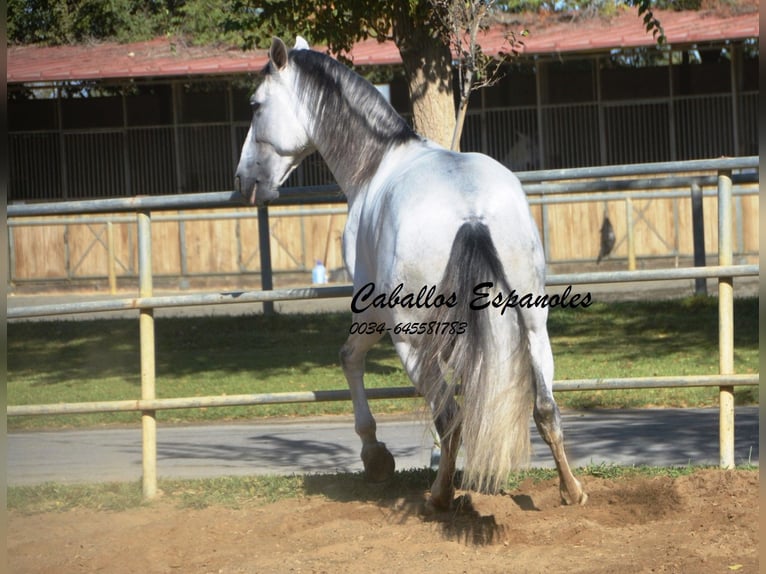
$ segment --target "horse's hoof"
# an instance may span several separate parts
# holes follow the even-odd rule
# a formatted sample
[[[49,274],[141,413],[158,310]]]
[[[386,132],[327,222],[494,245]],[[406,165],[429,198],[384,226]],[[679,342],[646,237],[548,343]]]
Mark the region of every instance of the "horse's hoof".
[[[423,516],[428,517],[435,516],[450,510],[451,506],[451,501],[446,503],[442,500],[437,500],[432,497],[430,497],[425,501],[422,512]]]
[[[388,481],[393,477],[395,469],[395,462],[393,457],[383,442],[378,442],[373,444],[365,445],[362,450],[361,456],[365,471],[365,477],[368,481],[376,483]]]
[[[588,495],[582,490],[575,496],[567,496],[563,489],[560,494],[561,496],[561,500],[563,505],[572,506],[583,506],[587,503],[588,499]]]
[[[455,489],[450,485],[446,487],[442,488],[435,482],[432,486],[430,495],[426,503],[426,510],[427,514],[433,514],[446,511],[452,509],[455,502]]]

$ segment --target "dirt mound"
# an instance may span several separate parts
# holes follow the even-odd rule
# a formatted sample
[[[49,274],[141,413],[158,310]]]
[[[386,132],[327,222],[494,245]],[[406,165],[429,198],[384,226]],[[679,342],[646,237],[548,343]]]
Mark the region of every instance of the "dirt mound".
[[[163,501],[145,508],[121,512],[75,511],[26,516],[11,511],[9,519],[8,552],[11,573],[109,572],[121,573],[382,572],[507,572],[522,573],[741,572],[758,572],[759,473],[703,470],[678,478],[583,479],[590,498],[585,507],[564,507],[559,502],[557,481],[525,482],[514,492],[493,496],[477,494],[463,495],[456,511],[429,516],[423,513],[424,493],[387,501],[349,501],[328,493],[237,510],[215,507],[196,510],[177,508]]]

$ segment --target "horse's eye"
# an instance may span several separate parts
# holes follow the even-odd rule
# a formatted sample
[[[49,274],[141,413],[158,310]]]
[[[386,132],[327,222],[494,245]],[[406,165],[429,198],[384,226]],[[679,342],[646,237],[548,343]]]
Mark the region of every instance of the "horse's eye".
[[[260,109],[261,103],[256,101],[251,101],[250,105],[253,112],[254,113],[255,113]]]

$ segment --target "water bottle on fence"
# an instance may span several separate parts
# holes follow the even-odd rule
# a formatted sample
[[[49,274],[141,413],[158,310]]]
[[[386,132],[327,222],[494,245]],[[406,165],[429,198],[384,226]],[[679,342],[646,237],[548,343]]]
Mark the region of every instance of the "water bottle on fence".
[[[312,284],[327,284],[327,273],[325,267],[321,261],[317,260],[316,264],[312,270]]]

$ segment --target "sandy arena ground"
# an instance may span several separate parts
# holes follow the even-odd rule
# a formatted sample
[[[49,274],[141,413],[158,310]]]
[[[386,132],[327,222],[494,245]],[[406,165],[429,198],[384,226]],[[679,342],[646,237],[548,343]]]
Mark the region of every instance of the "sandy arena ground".
[[[383,495],[376,501],[348,500],[348,493],[334,492],[327,482],[317,494],[261,506],[245,505],[240,510],[217,507],[184,510],[165,500],[139,509],[115,512],[85,510],[29,515],[10,512],[8,528],[9,571],[16,574],[108,572],[117,574],[158,573],[405,572],[590,573],[676,572],[681,573],[754,573],[758,572],[759,508],[758,472],[704,470],[679,478],[635,478],[614,480],[588,477],[583,481],[591,498],[585,507],[564,507],[559,502],[557,481],[523,482],[516,491],[493,496],[472,493],[460,510],[433,516],[423,515],[424,492],[397,499]]]

